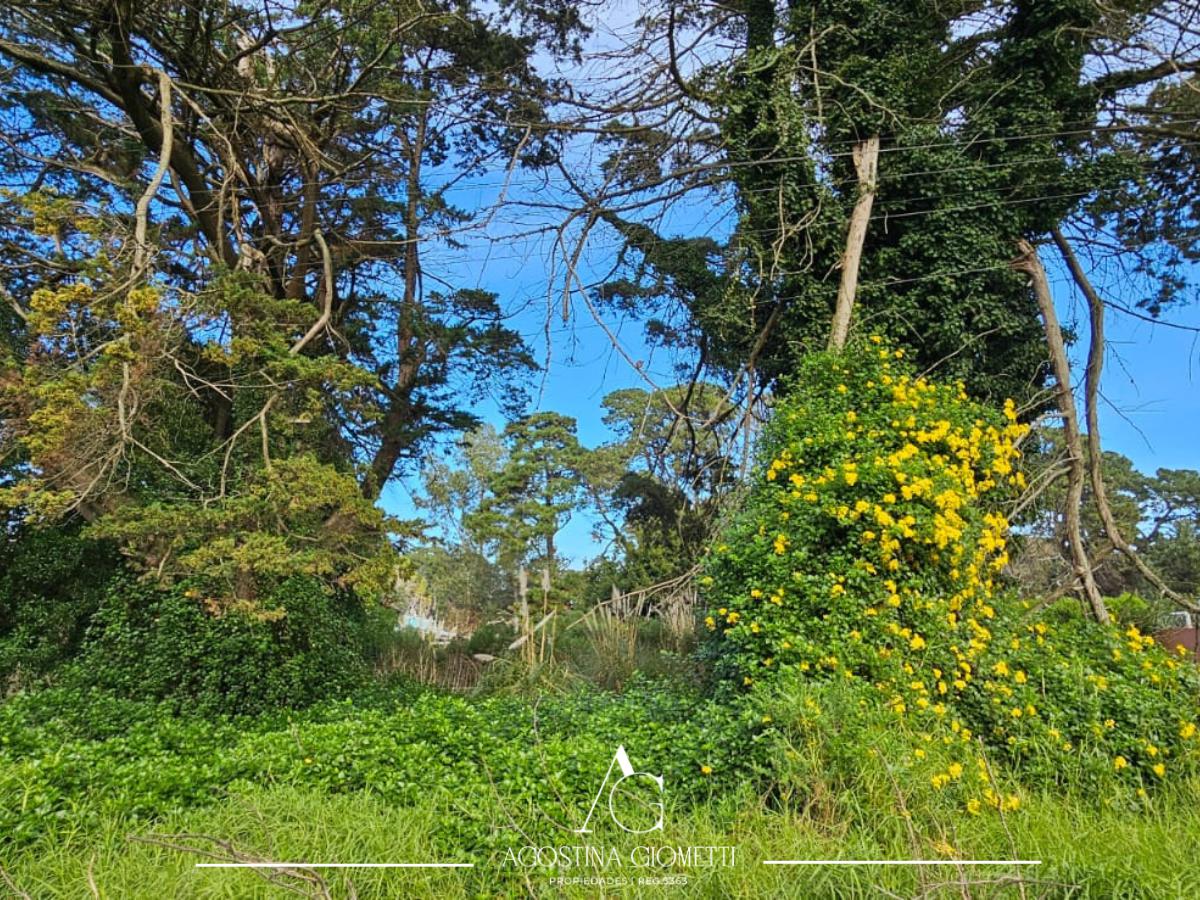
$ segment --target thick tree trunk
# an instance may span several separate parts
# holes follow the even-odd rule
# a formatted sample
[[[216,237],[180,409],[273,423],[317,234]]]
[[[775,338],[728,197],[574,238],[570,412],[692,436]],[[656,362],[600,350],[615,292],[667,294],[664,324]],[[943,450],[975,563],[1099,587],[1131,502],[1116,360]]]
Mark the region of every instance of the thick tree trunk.
[[[829,341],[829,349],[841,350],[846,345],[855,300],[862,254],[874,199],[880,142],[879,136],[873,136],[854,146],[853,154],[858,180],[858,197],[851,215],[845,252],[843,256],[841,276]]]
[[[1074,571],[1084,593],[1084,597],[1096,619],[1101,622],[1109,622],[1108,612],[1095,580],[1091,564],[1083,541],[1080,517],[1085,476],[1085,460],[1074,395],[1072,391],[1070,368],[1061,331],[1045,271],[1034,248],[1022,239],[1018,244],[1020,255],[1013,263],[1014,268],[1030,275],[1044,326],[1052,367],[1056,382],[1056,398],[1063,422],[1068,458],[1068,486],[1064,518]]]

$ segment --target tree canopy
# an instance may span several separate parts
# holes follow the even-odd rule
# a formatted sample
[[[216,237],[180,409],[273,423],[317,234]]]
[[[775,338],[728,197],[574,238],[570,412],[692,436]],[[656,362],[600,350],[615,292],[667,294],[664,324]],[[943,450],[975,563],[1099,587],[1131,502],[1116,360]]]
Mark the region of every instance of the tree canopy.
[[[488,166],[541,167],[557,152],[539,99],[554,86],[532,67],[535,51],[570,53],[579,22],[568,4],[509,2],[490,14],[460,2],[389,5],[347,0],[279,8],[239,3],[114,1],[102,3],[29,3],[0,13],[5,133],[0,163],[23,188],[6,193],[3,233],[6,330],[3,390],[5,504],[40,522],[78,513],[158,576],[204,575],[224,597],[252,598],[256,574],[300,568],[347,585],[380,587],[390,579],[385,518],[373,506],[383,486],[436,435],[473,425],[472,403],[490,394],[507,409],[519,400],[519,376],[534,365],[519,336],[504,325],[497,296],[462,283],[424,262],[432,248],[453,242],[481,211],[455,207],[446,192],[457,179]]]

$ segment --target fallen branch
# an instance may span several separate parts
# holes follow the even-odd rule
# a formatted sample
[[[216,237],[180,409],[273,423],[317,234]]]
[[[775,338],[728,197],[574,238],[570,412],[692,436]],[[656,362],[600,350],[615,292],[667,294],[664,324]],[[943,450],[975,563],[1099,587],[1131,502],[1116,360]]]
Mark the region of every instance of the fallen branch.
[[[219,862],[253,864],[247,868],[270,883],[292,893],[315,900],[334,900],[328,884],[320,875],[305,867],[283,864],[272,864],[266,859],[238,850],[231,842],[213,836],[200,834],[181,833],[170,835],[128,835],[128,840],[179,852],[189,853]],[[193,842],[205,842],[212,847],[195,846]]]
[[[32,895],[19,888],[15,882],[4,868],[0,865],[0,879],[9,890],[20,900],[33,900]]]

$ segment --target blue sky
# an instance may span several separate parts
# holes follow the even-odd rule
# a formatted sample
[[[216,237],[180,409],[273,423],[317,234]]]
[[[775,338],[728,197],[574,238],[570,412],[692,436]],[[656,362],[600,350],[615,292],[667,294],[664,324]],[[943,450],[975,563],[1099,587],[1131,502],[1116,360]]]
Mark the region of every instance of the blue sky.
[[[481,235],[463,253],[431,258],[455,282],[498,292],[505,309],[516,310],[509,323],[526,337],[539,361],[549,365],[531,384],[535,409],[561,412],[578,419],[580,440],[591,447],[612,438],[602,421],[601,399],[609,392],[624,387],[648,387],[643,372],[662,385],[673,382],[668,359],[647,349],[638,322],[607,321],[628,356],[644,363],[640,372],[629,365],[585,307],[573,305],[567,322],[562,321],[561,252],[546,235],[520,239],[508,237],[515,226],[501,224],[490,240]],[[1102,381],[1101,425],[1105,447],[1130,457],[1141,471],[1152,472],[1158,468],[1200,468],[1200,335],[1165,323],[1200,329],[1200,306],[1186,305],[1168,310],[1163,323],[1145,322],[1110,309],[1106,325],[1109,349]],[[1061,265],[1052,245],[1042,248],[1062,323],[1086,333],[1086,307]],[[585,562],[603,549],[592,540],[590,520],[577,516],[559,536],[560,549],[576,563]],[[585,256],[581,272],[585,280],[599,278],[613,264],[613,235],[600,233]],[[388,510],[407,517],[415,514],[410,496],[420,481],[412,475],[389,486],[383,501]],[[728,220],[724,212],[713,213],[711,205],[704,215],[685,209],[677,223],[677,231],[691,234],[708,231]],[[1098,272],[1095,281],[1105,295],[1127,304],[1133,297],[1134,285]],[[458,203],[486,203],[494,194],[494,187],[464,188],[456,198]],[[484,403],[477,412],[500,428],[504,421],[492,404]],[[1074,375],[1082,378],[1084,346],[1071,348]],[[495,185],[494,177],[481,183]]]
[[[1109,350],[1101,386],[1104,401],[1101,414],[1101,432],[1105,448],[1127,455],[1141,471],[1152,472],[1158,468],[1200,468],[1200,345],[1198,332],[1170,327],[1166,322],[1200,330],[1200,310],[1194,302],[1165,312],[1162,324],[1144,322],[1110,309],[1106,321]],[[1063,274],[1053,276],[1056,305],[1064,322],[1086,318],[1086,308]],[[1071,349],[1076,377],[1082,376],[1082,346]],[[1113,284],[1107,295],[1123,300],[1121,284]],[[1197,273],[1192,273],[1192,284],[1198,283]]]
[[[561,317],[563,248],[556,246],[551,233],[523,236],[531,227],[555,221],[546,211],[520,208],[494,217],[484,231],[467,235],[463,252],[427,254],[425,264],[457,286],[481,288],[499,293],[504,309],[515,311],[508,323],[525,336],[539,361],[550,363],[533,385],[534,408],[564,413],[578,419],[580,440],[590,447],[612,438],[601,420],[603,395],[622,387],[648,387],[645,377],[629,364],[585,307],[573,306],[567,322]],[[1152,472],[1158,468],[1200,468],[1200,334],[1109,312],[1106,325],[1109,349],[1102,381],[1101,429],[1105,448],[1127,455],[1141,471]],[[671,209],[657,227],[662,235],[727,235],[732,225],[733,206],[708,200]],[[625,352],[660,386],[675,382],[668,358],[648,351],[638,322],[607,322]],[[1042,249],[1062,323],[1086,333],[1086,308],[1050,245]],[[590,42],[600,51],[624,45],[641,9],[638,2],[608,3]],[[466,209],[484,208],[498,197],[505,173],[497,171],[458,183],[448,199]],[[579,271],[585,283],[601,279],[612,265],[617,240],[612,231],[601,231],[590,240]],[[603,549],[591,539],[591,522],[577,517],[559,536],[560,550],[578,564]],[[561,193],[535,174],[516,172],[506,195],[519,203],[552,200]],[[1110,265],[1090,275],[1103,295],[1131,306],[1138,289]],[[416,514],[411,497],[420,480],[411,475],[388,486],[382,500],[388,510],[407,517]],[[1200,308],[1195,304],[1169,309],[1165,321],[1200,330]],[[602,68],[566,68],[558,72],[580,83],[603,83],[611,74]],[[476,412],[500,428],[505,423],[492,404],[483,404]],[[1076,379],[1083,377],[1082,346],[1070,350]],[[580,175],[593,170],[588,158],[579,156]],[[1191,271],[1190,283],[1200,285],[1200,271]]]

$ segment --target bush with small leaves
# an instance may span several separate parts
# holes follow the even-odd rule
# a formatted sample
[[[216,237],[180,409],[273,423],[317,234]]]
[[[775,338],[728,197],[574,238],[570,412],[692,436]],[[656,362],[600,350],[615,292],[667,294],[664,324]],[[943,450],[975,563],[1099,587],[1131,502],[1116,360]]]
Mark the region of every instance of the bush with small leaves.
[[[1067,627],[1048,623],[1013,597],[1002,581],[1009,538],[1005,509],[1025,486],[1017,444],[1026,432],[1011,401],[996,411],[968,398],[961,384],[941,384],[915,374],[902,355],[876,339],[841,353],[808,356],[789,383],[764,434],[761,469],[742,513],[714,545],[702,580],[710,607],[705,622],[712,636],[709,650],[727,683],[763,695],[791,682],[842,682],[920,735],[961,747],[963,759],[929,776],[940,789],[969,783],[961,772],[977,771],[973,748],[981,740],[1032,781],[1047,782],[1074,773],[1092,783],[1112,777],[1139,792],[1171,773],[1194,770],[1199,758],[1196,668],[1177,661],[1135,629],[1080,620]],[[983,782],[961,792],[971,808],[1002,802]]]

